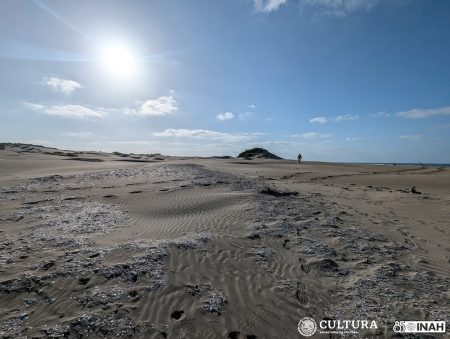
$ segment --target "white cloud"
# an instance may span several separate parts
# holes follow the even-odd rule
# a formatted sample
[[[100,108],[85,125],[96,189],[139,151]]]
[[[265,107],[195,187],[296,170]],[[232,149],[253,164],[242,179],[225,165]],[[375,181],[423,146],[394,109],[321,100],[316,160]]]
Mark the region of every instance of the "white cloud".
[[[251,104],[247,106],[249,107],[247,108],[252,109],[256,109],[256,105],[252,104]]]
[[[340,115],[335,118],[335,121],[338,122],[345,121],[358,120],[359,118],[359,116],[357,115],[346,114],[344,115]]]
[[[176,100],[171,96],[162,96],[158,98],[153,100],[147,100],[141,105],[140,112],[141,115],[152,116],[164,115],[171,114],[178,110],[178,108],[176,105]]]
[[[222,140],[230,142],[235,142],[251,140],[262,134],[260,133],[244,133],[234,134],[230,133],[199,129],[166,129],[165,131],[153,133],[155,137],[169,137],[186,138],[207,139],[218,140]]]
[[[77,89],[82,88],[81,84],[75,81],[71,80],[63,79],[55,77],[52,77],[48,78],[44,78],[44,84],[51,88],[52,90],[66,94],[70,94]]]
[[[280,140],[271,140],[267,141],[255,142],[248,143],[248,146],[255,147],[260,146],[258,147],[264,146],[268,146],[266,147],[273,146],[300,146],[305,144],[303,143],[295,142]]]
[[[287,0],[253,0],[255,8],[259,11],[269,13],[273,11],[276,11],[279,7],[287,2]]]
[[[413,109],[408,111],[400,112],[396,113],[397,116],[400,116],[406,118],[418,119],[419,118],[425,118],[435,116],[450,115],[450,106],[438,108],[430,109]]]
[[[352,14],[361,13],[367,13],[382,3],[390,6],[399,7],[408,4],[409,0],[388,0],[390,1],[382,0],[298,0],[300,11],[307,14],[309,12],[316,16],[319,15],[341,17],[346,17]],[[286,4],[289,0],[253,0],[255,8],[259,11],[269,13],[278,10],[280,6]]]
[[[96,109],[92,109],[85,106],[79,105],[57,105],[49,106],[33,103],[24,103],[25,108],[43,113],[54,116],[59,116],[67,118],[102,118],[108,114],[102,110]]]
[[[130,108],[124,108],[125,114],[131,115],[146,116],[163,116],[172,114],[178,110],[177,104],[175,98],[172,96],[162,96],[155,99],[146,100],[146,101],[142,103],[138,109]]]
[[[162,96],[155,99],[138,102],[135,103],[136,107],[112,108],[96,107],[94,108],[81,105],[57,105],[49,106],[36,103],[25,103],[24,106],[28,109],[45,113],[49,115],[61,116],[73,118],[100,118],[105,116],[109,113],[123,113],[128,115],[149,116],[163,116],[172,114],[178,110],[175,99],[171,96]]]
[[[371,114],[372,117],[390,117],[391,115],[390,113],[383,111],[384,112],[379,112]]]
[[[139,140],[127,140],[125,141],[112,141],[108,142],[111,144],[126,145],[153,145],[159,143],[155,141]]]
[[[302,10],[306,10],[310,9],[315,11],[323,15],[337,16],[344,17],[351,14],[361,12],[368,12],[381,2],[381,0],[300,0],[300,6]]]
[[[86,137],[92,135],[92,132],[64,132],[63,135],[73,137]]]
[[[359,141],[363,139],[356,137],[348,137],[347,136],[346,141],[351,142]]]
[[[223,121],[234,119],[235,115],[231,112],[225,112],[218,114],[216,117],[218,120]]]
[[[250,119],[255,117],[256,113],[252,112],[243,112],[245,113],[240,113],[239,116],[239,120],[245,120]]]
[[[24,102],[24,106],[27,110],[28,109],[36,111],[43,111],[47,108],[45,107],[47,106],[35,103],[26,102],[25,104]]]
[[[399,136],[399,138],[404,140],[411,141],[418,141],[422,140],[422,135],[403,135]]]
[[[360,116],[356,115],[347,114],[343,115],[339,115],[335,117],[327,117],[321,116],[315,117],[309,120],[310,123],[313,123],[324,124],[328,122],[338,122],[347,121],[358,120]]]
[[[316,123],[323,124],[327,122],[328,121],[326,117],[325,117],[319,116],[321,117],[316,117],[309,120],[310,123]]]
[[[292,137],[298,137],[304,139],[312,140],[323,139],[327,139],[331,138],[332,135],[330,134],[324,134],[313,132],[309,132],[305,133],[292,135]]]

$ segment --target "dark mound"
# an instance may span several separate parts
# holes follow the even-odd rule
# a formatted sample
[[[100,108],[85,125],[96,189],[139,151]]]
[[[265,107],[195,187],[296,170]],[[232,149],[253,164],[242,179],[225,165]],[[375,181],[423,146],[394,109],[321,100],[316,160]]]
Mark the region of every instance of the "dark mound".
[[[298,194],[298,192],[290,191],[280,191],[273,189],[269,187],[267,187],[259,191],[261,194],[265,194],[274,196],[278,197],[287,196],[297,196]]]
[[[210,158],[215,159],[230,159],[233,157],[229,156],[213,156]]]
[[[156,161],[152,160],[138,159],[137,159],[117,159],[116,161],[128,162],[132,162],[147,163],[152,163]]]
[[[254,158],[275,159],[282,159],[282,158],[274,154],[273,154],[262,148],[251,148],[253,149],[246,150],[238,155],[238,158],[252,159]]]
[[[105,161],[103,159],[95,158],[84,158],[78,157],[75,157],[71,158],[67,158],[63,160],[74,160],[78,161],[93,162],[101,162]]]

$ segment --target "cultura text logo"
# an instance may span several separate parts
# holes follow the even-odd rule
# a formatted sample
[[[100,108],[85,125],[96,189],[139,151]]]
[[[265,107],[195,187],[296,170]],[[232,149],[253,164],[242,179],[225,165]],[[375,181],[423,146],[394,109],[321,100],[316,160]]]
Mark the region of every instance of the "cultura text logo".
[[[315,320],[309,317],[305,317],[300,320],[298,324],[298,329],[299,333],[306,337],[312,336],[318,329],[320,334],[357,334],[359,330],[374,330],[378,329],[376,321],[372,320],[343,320],[325,319],[320,321],[318,326]]]

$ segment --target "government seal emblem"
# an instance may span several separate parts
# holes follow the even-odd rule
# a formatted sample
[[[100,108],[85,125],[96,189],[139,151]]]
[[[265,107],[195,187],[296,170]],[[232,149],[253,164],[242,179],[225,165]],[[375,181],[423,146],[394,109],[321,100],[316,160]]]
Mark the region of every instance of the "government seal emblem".
[[[317,325],[314,319],[313,319],[309,317],[304,317],[299,321],[298,326],[298,330],[300,334],[306,337],[312,336],[316,331],[317,329]]]

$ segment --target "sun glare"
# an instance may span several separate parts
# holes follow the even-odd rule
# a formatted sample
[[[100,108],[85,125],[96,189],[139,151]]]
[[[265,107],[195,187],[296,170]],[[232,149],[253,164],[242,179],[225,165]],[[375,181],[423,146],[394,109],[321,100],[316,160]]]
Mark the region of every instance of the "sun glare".
[[[131,49],[124,45],[118,44],[117,43],[108,45],[104,48],[102,52],[101,59],[102,63],[109,74],[117,76],[127,76],[131,75],[136,71],[137,63],[136,58]]]

